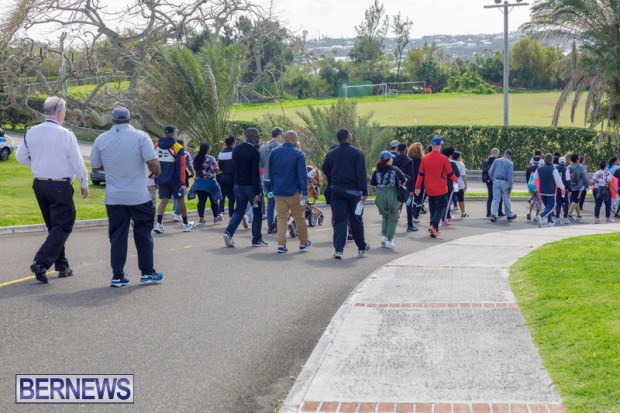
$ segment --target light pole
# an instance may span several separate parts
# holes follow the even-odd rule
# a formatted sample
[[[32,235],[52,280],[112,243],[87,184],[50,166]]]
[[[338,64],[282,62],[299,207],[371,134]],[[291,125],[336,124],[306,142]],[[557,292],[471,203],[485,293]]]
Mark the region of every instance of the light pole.
[[[503,77],[504,108],[504,127],[507,127],[509,123],[508,108],[508,99],[509,77],[509,60],[508,37],[508,17],[510,12],[513,7],[522,6],[527,6],[529,3],[525,3],[520,0],[516,0],[516,3],[510,3],[506,0],[502,4],[501,0],[495,0],[495,5],[484,6],[484,8],[498,8],[504,15],[504,54]]]

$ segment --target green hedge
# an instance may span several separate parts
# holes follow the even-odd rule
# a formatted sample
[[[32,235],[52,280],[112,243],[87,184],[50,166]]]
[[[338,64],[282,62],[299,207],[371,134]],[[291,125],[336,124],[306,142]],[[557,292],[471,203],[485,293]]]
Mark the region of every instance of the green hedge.
[[[575,152],[585,155],[590,167],[598,164],[599,160],[606,160],[620,152],[620,141],[617,135],[603,134],[596,130],[570,127],[553,128],[549,127],[510,127],[506,128],[499,126],[451,126],[430,125],[426,126],[393,127],[395,139],[408,144],[418,141],[422,143],[425,148],[434,136],[441,136],[447,144],[453,145],[462,155],[463,160],[469,169],[481,169],[483,163],[492,148],[496,147],[503,151],[510,148],[513,152],[513,159],[516,170],[525,170],[534,152],[539,149],[546,153],[553,153],[557,151],[562,153]]]

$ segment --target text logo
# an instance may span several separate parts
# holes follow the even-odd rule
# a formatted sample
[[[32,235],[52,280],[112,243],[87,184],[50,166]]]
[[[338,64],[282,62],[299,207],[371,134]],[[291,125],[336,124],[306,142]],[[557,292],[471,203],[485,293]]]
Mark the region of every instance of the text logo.
[[[45,404],[69,404],[74,403],[87,404],[134,403],[134,375],[113,375],[99,374],[81,375],[77,374],[67,375],[33,375],[17,374],[16,379],[16,404],[30,404],[34,403]]]

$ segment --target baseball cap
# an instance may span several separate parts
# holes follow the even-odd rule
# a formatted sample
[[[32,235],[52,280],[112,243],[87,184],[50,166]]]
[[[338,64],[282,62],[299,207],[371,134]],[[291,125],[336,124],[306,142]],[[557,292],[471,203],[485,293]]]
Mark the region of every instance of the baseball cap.
[[[400,142],[396,140],[392,140],[390,143],[390,148],[396,148],[399,144]]]
[[[169,124],[165,126],[164,131],[165,133],[169,133],[178,132],[178,130],[174,125],[170,124]]]
[[[388,151],[382,151],[380,154],[379,158],[383,161],[388,161],[391,157],[392,159],[392,153],[391,153]]]
[[[443,143],[443,141],[441,137],[437,136],[431,140],[431,144],[436,146],[444,144]]]
[[[560,157],[559,159],[559,163],[562,164],[566,164],[566,158],[564,157]]]
[[[131,118],[130,113],[128,109],[124,107],[118,107],[113,110],[112,115],[112,119],[115,121],[123,121],[130,120]]]

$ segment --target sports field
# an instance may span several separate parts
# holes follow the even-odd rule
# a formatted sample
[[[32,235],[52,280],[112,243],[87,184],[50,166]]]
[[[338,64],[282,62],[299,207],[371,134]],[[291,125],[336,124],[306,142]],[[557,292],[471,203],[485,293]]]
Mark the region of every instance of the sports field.
[[[444,125],[503,125],[503,94],[483,95],[436,94],[432,95],[411,95],[387,98],[381,97],[358,98],[358,113],[363,114],[374,112],[373,119],[385,126]],[[534,126],[550,126],[556,103],[561,92],[518,93],[509,95],[509,125]],[[231,113],[233,120],[251,121],[269,113],[274,114],[285,114],[294,120],[301,121],[297,115],[298,111],[307,112],[306,105],[328,105],[335,102],[336,99],[312,100],[290,102],[247,105],[236,106]],[[575,117],[576,123],[570,124],[570,102],[564,108],[559,126],[583,126],[583,105],[580,105]]]

